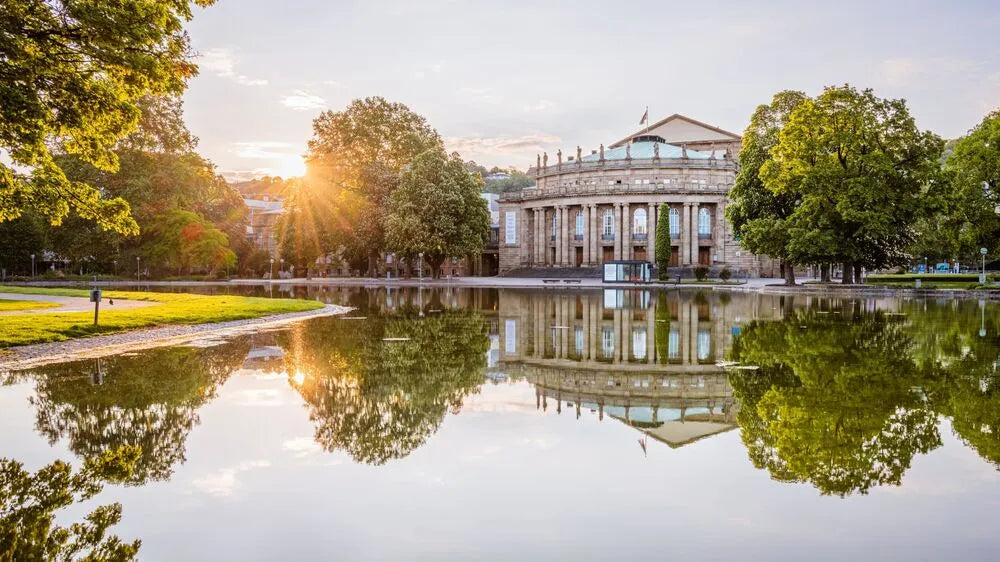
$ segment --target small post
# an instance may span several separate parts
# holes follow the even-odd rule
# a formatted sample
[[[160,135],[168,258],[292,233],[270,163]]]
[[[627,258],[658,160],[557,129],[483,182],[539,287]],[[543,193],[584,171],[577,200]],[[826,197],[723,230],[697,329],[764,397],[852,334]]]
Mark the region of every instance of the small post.
[[[91,291],[91,301],[95,303],[94,318],[94,326],[98,325],[99,304],[101,300],[101,290],[97,286],[97,277],[95,274],[94,279],[94,285]]]

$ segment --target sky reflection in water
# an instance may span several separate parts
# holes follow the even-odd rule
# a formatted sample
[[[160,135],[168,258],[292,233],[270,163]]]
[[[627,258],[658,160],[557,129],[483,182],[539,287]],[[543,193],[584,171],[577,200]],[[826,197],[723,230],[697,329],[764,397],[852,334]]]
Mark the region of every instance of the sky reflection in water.
[[[143,451],[133,476],[108,486],[99,497],[58,516],[61,523],[77,520],[96,505],[120,500],[125,514],[113,531],[124,539],[142,538],[141,559],[525,559],[683,556],[692,559],[876,559],[989,558],[998,544],[990,515],[1000,503],[1000,392],[995,360],[1000,359],[995,306],[969,301],[838,300],[716,293],[580,292],[490,290],[301,289],[300,296],[356,305],[358,320],[326,318],[209,347],[177,347],[9,373],[0,389],[0,452],[34,470],[60,457],[74,463],[121,445],[139,445]]]

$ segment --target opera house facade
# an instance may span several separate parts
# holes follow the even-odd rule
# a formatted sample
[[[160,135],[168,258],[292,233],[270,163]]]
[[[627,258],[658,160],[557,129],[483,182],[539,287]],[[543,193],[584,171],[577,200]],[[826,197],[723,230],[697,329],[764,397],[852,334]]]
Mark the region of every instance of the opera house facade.
[[[536,186],[504,193],[500,200],[499,269],[502,274],[519,268],[558,267],[595,267],[612,260],[637,260],[655,263],[654,233],[660,221],[668,221],[672,242],[670,266],[707,266],[718,270],[724,267],[754,275],[771,274],[775,266],[767,260],[740,249],[724,216],[729,194],[737,173],[740,136],[681,115],[674,114],[616,142],[586,153],[578,146],[575,155],[540,155],[529,173],[536,177]],[[662,204],[668,205],[666,215],[659,213]]]

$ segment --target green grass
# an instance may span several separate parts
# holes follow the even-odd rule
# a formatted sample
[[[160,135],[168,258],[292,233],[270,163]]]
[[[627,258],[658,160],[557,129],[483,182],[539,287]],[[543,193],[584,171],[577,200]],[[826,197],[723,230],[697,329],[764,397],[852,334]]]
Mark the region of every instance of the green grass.
[[[325,305],[315,301],[234,296],[216,296],[170,293],[103,291],[103,298],[154,302],[150,306],[125,310],[110,310],[102,306],[99,318],[99,326],[93,326],[93,312],[48,313],[7,315],[0,322],[0,347],[5,347],[57,341],[171,324],[198,324],[255,318],[269,315],[318,309]],[[0,287],[0,293],[37,294],[89,298],[89,289],[17,287]]]
[[[16,300],[4,299],[0,298],[0,311],[4,312],[9,311],[31,310],[36,309],[51,308],[61,306],[57,303],[40,301]]]
[[[912,283],[915,279],[920,279],[924,282],[940,283],[945,282],[955,282],[978,283],[979,273],[956,274],[952,273],[940,273],[938,274],[886,274],[870,275],[867,279],[867,283],[878,283],[882,284],[899,283]],[[994,274],[987,274],[987,280],[993,280]]]

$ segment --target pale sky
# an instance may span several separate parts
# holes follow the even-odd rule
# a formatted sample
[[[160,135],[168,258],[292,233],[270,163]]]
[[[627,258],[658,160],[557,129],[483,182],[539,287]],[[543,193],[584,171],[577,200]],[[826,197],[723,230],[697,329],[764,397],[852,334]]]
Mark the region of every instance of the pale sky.
[[[185,100],[187,125],[201,140],[200,149],[228,178],[299,172],[312,121],[323,109],[342,110],[352,99],[377,95],[403,103],[426,117],[445,139],[448,148],[485,165],[528,167],[539,151],[593,149],[634,131],[647,104],[652,122],[677,112],[741,134],[754,108],[781,89],[797,89],[816,95],[824,86],[845,83],[872,88],[882,97],[905,98],[920,127],[950,138],[960,136],[1000,103],[1000,2],[986,0],[943,2],[901,1],[643,2],[550,2],[434,0],[325,1],[321,0],[221,0],[213,7],[197,10],[189,29],[195,49],[200,53],[201,76],[191,81]]]

